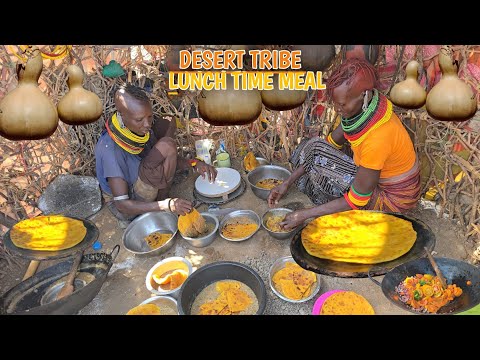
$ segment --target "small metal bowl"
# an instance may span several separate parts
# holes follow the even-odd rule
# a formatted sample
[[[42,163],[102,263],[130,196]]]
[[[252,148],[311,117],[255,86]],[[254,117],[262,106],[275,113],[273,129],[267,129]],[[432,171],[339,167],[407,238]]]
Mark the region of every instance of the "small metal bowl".
[[[208,234],[202,237],[198,237],[194,238],[185,236],[180,232],[180,234],[184,240],[185,240],[191,245],[195,247],[205,247],[211,244],[214,240],[216,236],[216,233],[219,227],[219,222],[216,216],[205,212],[199,213],[204,217],[207,224],[214,224],[214,229]]]
[[[293,212],[293,210],[286,208],[274,208],[276,209],[271,209],[264,213],[262,217],[262,225],[265,230],[269,233],[269,235],[277,239],[281,240],[288,239],[294,235],[298,228],[298,227],[292,229],[286,232],[275,232],[269,229],[266,225],[267,220],[271,217],[274,216],[279,216],[279,215],[283,216],[289,213]]]
[[[134,219],[125,230],[122,237],[123,244],[126,249],[131,252],[138,255],[159,255],[169,250],[173,246],[176,234],[178,230],[178,216],[172,213],[164,212],[148,212]],[[173,233],[172,234],[171,238],[163,245],[155,249],[151,249],[145,240],[148,235],[156,231]]]
[[[257,168],[261,166],[268,165],[269,165],[269,163],[267,159],[260,157],[256,157],[257,162],[258,160],[259,166],[258,164]],[[242,165],[244,170],[247,175],[249,172],[245,167],[245,157],[243,161],[242,160]]]
[[[225,215],[220,223],[219,230],[220,236],[226,240],[234,242],[244,241],[250,238],[257,232],[261,225],[261,221],[259,216],[255,212],[251,210],[237,210]],[[239,217],[246,217],[250,219],[257,224],[257,229],[250,235],[246,237],[238,239],[233,239],[225,237],[222,233],[224,226],[229,223],[233,220]]]
[[[161,310],[164,310],[166,308],[171,309],[176,312],[174,313],[165,313],[164,315],[179,315],[177,301],[173,297],[167,296],[154,296],[144,301],[139,305],[142,305],[152,303],[160,307]]]
[[[286,266],[286,263],[296,263],[293,258],[294,257],[289,256],[285,256],[278,259],[273,263],[270,269],[269,274],[269,283],[270,287],[275,294],[282,299],[289,302],[294,303],[300,303],[308,301],[312,299],[319,291],[321,287],[321,279],[319,274],[315,274],[317,280],[313,287],[309,296],[305,298],[300,300],[296,300],[290,299],[286,297],[279,291],[275,288],[274,284],[272,279],[276,272],[280,270]]]
[[[164,290],[160,288],[158,284],[156,284],[152,277],[154,273],[158,268],[162,267],[162,273],[172,270],[177,269],[181,269],[187,271],[188,273],[187,279],[192,274],[193,270],[191,262],[187,259],[182,257],[169,257],[155,264],[148,272],[145,281],[146,286],[148,290],[154,294],[159,295],[167,295],[171,296],[175,298],[177,297],[183,284],[174,289],[170,290]]]
[[[291,173],[290,171],[282,167],[274,165],[265,165],[256,168],[247,174],[247,179],[254,194],[261,199],[266,200],[271,190],[260,188],[255,185],[258,181],[269,178],[286,181],[290,177]]]

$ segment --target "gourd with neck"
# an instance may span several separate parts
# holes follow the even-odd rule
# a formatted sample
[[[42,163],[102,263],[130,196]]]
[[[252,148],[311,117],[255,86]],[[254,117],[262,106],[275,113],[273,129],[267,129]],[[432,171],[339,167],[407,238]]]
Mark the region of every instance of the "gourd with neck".
[[[99,97],[94,93],[82,87],[84,76],[82,69],[75,65],[69,65],[66,70],[68,77],[67,83],[69,88],[69,90],[58,104],[57,108],[60,120],[69,125],[84,125],[94,122],[99,119],[103,111],[103,106]]]
[[[56,108],[52,102],[38,87],[38,83],[43,67],[43,62],[40,50],[34,46],[27,50],[27,56],[30,56],[23,69],[20,69],[18,76],[18,83],[17,87],[5,96],[0,103],[0,135],[10,140],[34,140],[46,138],[52,135],[55,131],[58,125],[58,116]]]
[[[406,79],[403,81],[395,84],[390,93],[390,99],[392,103],[400,107],[408,109],[416,109],[420,108],[425,104],[427,95],[426,91],[417,81],[419,65],[418,61],[412,60],[407,64],[406,71]]]
[[[458,76],[458,64],[453,60],[452,51],[449,47],[442,47],[439,56],[439,65],[442,72],[442,78],[430,91],[427,96],[426,103],[426,109],[429,115],[436,120],[447,121],[464,121],[472,117],[475,113],[477,109],[477,103],[476,98],[470,86],[463,81]]]

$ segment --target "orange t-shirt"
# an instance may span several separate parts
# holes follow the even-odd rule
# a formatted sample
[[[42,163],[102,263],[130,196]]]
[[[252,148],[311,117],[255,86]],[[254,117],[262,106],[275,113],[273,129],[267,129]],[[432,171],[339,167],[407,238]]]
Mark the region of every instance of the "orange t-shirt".
[[[353,159],[356,165],[375,170],[381,170],[380,174],[380,178],[389,178],[393,176],[399,175],[411,169],[415,162],[416,156],[413,144],[404,126],[396,114],[392,112],[392,116],[389,121],[372,131],[362,143],[356,147],[352,147],[354,155]]]

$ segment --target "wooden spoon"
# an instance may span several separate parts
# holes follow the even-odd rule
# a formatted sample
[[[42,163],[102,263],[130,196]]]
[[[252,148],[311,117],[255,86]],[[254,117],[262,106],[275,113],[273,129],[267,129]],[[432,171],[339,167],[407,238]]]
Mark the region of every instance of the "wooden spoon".
[[[60,300],[64,297],[68,296],[73,293],[74,289],[74,281],[77,271],[77,269],[82,259],[83,253],[83,251],[80,251],[77,255],[73,263],[72,267],[63,287],[58,294],[56,298],[56,300]]]
[[[443,289],[445,289],[447,288],[447,284],[445,279],[438,266],[432,255],[431,255],[429,251],[425,246],[424,248],[427,254],[429,260],[437,275],[439,279]]]

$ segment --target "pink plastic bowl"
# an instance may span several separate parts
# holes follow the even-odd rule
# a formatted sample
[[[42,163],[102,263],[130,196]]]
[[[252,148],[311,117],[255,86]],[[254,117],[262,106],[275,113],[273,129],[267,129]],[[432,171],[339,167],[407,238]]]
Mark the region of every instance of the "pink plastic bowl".
[[[331,290],[321,295],[315,302],[314,307],[313,305],[312,315],[320,315],[320,312],[323,305],[327,298],[334,294],[334,293],[343,292],[345,291],[343,290]]]

